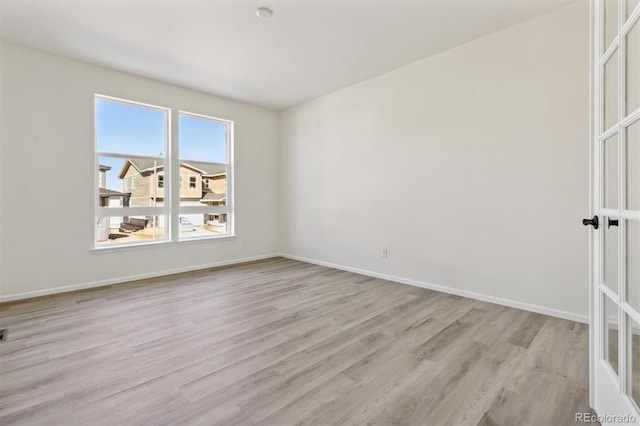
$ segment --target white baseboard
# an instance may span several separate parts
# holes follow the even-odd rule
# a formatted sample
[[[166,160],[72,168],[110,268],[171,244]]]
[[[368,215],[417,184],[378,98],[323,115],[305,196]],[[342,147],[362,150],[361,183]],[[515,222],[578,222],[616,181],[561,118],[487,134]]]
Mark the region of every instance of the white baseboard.
[[[188,272],[215,267],[244,263],[272,258],[281,256],[278,253],[229,260],[172,269],[155,271],[148,273],[127,276],[110,279],[59,287],[0,296],[0,303],[20,300],[55,294],[116,284],[180,273]]]
[[[279,256],[290,259],[346,271],[377,278],[432,290],[505,306],[555,317],[583,323],[589,323],[589,316],[572,312],[516,301],[509,299],[493,296],[436,284],[375,272],[308,258],[293,255],[280,252]]]
[[[156,271],[148,273],[128,276],[73,285],[0,296],[0,303],[20,300],[49,295],[122,283],[144,279],[210,268],[262,260],[277,257],[281,257],[355,273],[446,293],[542,314],[588,324],[588,316],[547,307],[520,302],[509,299],[497,297],[441,285],[376,272],[293,255],[284,253],[271,254],[249,257],[179,268]]]

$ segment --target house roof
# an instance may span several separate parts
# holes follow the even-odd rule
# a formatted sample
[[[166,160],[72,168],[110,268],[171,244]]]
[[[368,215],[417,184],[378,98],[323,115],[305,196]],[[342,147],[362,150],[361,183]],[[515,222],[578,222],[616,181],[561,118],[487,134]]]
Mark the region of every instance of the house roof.
[[[219,163],[193,161],[190,160],[186,161],[181,161],[181,165],[195,170],[207,176],[212,176],[226,173],[226,165]],[[121,180],[124,177],[129,167],[132,166],[141,174],[153,172],[154,165],[158,170],[163,168],[162,164],[158,165],[156,160],[147,159],[129,158],[125,164],[119,176]]]
[[[101,197],[114,196],[123,196],[128,194],[104,188],[99,188],[99,193]]]
[[[187,167],[194,169],[198,171],[201,171],[203,175],[208,176],[213,176],[222,174],[226,173],[226,165],[219,163],[201,162],[188,160],[186,161],[181,161],[181,165]]]
[[[203,202],[210,202],[221,201],[226,199],[226,194],[221,194],[213,192],[207,192],[202,198],[200,201]]]
[[[123,179],[127,172],[129,167],[133,166],[141,175],[145,171],[152,171],[155,165],[159,170],[162,166],[158,167],[158,160],[142,159],[133,159],[129,158],[125,163],[121,172],[118,178]]]

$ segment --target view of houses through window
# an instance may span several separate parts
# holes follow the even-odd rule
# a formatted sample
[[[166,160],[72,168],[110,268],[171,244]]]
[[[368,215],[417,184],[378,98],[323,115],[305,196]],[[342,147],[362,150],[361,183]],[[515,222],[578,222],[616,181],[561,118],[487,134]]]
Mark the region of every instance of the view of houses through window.
[[[229,192],[230,140],[230,122],[180,111],[178,120],[179,136],[177,141],[170,141],[169,128],[170,110],[96,96],[96,164],[97,170],[96,247],[124,245],[155,241],[181,240],[229,235],[231,212],[227,196]],[[179,159],[177,168],[171,170],[171,143],[178,144]],[[172,181],[178,187],[176,192],[171,190]],[[171,194],[176,194],[179,198],[172,201]]]

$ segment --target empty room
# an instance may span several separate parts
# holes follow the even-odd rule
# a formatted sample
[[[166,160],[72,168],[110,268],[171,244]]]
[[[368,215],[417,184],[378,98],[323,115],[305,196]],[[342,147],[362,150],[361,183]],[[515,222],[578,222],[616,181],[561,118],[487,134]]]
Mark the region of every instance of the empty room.
[[[640,0],[0,0],[0,425],[408,425],[640,425]]]

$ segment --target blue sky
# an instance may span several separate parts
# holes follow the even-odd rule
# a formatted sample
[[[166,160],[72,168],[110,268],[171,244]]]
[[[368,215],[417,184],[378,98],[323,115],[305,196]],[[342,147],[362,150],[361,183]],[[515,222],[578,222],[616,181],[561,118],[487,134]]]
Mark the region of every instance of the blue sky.
[[[96,102],[97,117],[96,126],[97,148],[98,152],[104,152],[148,156],[161,156],[164,152],[165,128],[164,124],[165,114],[160,111],[101,100]],[[187,116],[179,116],[179,156],[181,160],[193,160],[211,162],[226,162],[226,149],[225,124],[213,121]],[[107,172],[107,188],[122,191],[122,182],[118,177],[125,161],[119,158],[99,157],[100,164],[111,166],[111,170]]]

